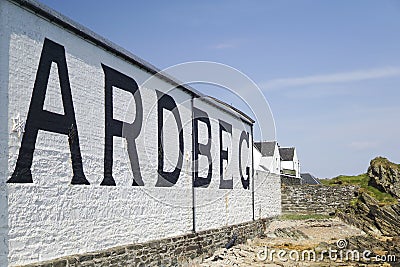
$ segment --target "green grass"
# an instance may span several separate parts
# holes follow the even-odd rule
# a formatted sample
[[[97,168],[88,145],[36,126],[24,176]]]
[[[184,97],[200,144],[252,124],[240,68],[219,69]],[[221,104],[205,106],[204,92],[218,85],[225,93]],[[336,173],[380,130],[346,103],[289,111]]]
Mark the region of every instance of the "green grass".
[[[280,216],[279,219],[284,220],[303,220],[314,219],[318,220],[332,218],[332,217],[328,215],[318,214],[284,214]]]
[[[378,200],[381,205],[392,204],[397,204],[397,199],[392,196],[388,193],[382,192],[376,188],[368,185],[370,177],[366,174],[361,174],[356,176],[346,176],[342,175],[331,179],[321,179],[321,183],[325,185],[331,186],[340,185],[356,185],[360,187],[362,192],[366,192],[373,197]]]
[[[367,174],[360,174],[362,175],[352,176],[347,176],[341,175],[332,179],[321,179],[321,183],[325,185],[360,185],[358,186],[364,185],[368,185],[369,178]]]
[[[350,201],[350,205],[354,207],[354,205],[355,207],[358,202],[359,201],[358,198],[355,198]]]
[[[391,162],[386,158],[382,157],[377,157],[371,161],[371,164],[374,165],[380,165],[384,167],[386,169],[393,168],[391,169],[396,169],[400,170],[400,164],[398,164]]]
[[[283,168],[282,173],[286,175],[290,175],[295,176],[296,175],[296,171],[294,170],[284,169]]]

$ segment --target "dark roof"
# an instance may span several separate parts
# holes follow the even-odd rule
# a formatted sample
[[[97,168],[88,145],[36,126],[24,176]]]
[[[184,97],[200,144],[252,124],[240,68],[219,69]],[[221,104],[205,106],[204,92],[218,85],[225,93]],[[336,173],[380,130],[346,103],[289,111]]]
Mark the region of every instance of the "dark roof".
[[[302,172],[301,177],[303,181],[302,182],[303,184],[307,184],[314,185],[321,184],[321,183],[318,178],[315,177],[309,173],[303,173]]]
[[[195,97],[200,97],[209,99],[222,105],[218,107],[228,112],[237,116],[248,123],[253,124],[254,120],[249,116],[243,112],[220,100],[211,98],[201,93],[192,87],[186,84],[183,84],[175,78],[168,75],[165,71],[161,71],[153,65],[131,53],[85,27],[79,24],[67,17],[39,2],[35,0],[8,0],[43,17],[52,23],[57,25],[104,49],[109,52],[141,68],[163,80],[187,92]]]
[[[293,161],[294,156],[294,152],[295,148],[294,147],[286,148],[282,148],[284,147],[280,148],[279,149],[279,150],[282,162],[283,161]]]
[[[254,144],[256,148],[260,151],[263,157],[270,157],[274,155],[275,148],[276,144],[276,141],[264,141],[262,142],[255,142]]]

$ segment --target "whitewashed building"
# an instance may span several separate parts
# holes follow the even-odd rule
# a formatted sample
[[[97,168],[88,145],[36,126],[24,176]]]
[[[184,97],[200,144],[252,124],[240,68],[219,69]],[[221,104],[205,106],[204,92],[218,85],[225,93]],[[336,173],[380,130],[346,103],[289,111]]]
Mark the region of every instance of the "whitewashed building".
[[[279,147],[277,141],[265,141],[261,142],[256,142],[254,143],[254,147],[257,152],[253,154],[258,155],[259,159],[259,164],[255,165],[257,170],[257,167],[268,171],[275,174],[280,174],[281,166],[281,159],[279,151]]]
[[[297,178],[301,178],[300,175],[300,164],[295,147],[281,147],[279,148],[279,152],[281,159],[281,173],[285,175],[293,176]]]
[[[255,200],[254,209],[259,218],[265,217],[267,212],[273,211],[275,213],[270,213],[269,216],[278,214],[281,210],[281,196],[280,194],[271,198],[266,198],[266,193],[281,190],[282,179],[280,173],[280,158],[278,145],[276,141],[268,142],[253,142],[253,160],[255,173],[254,174],[254,182],[255,194],[259,197]]]

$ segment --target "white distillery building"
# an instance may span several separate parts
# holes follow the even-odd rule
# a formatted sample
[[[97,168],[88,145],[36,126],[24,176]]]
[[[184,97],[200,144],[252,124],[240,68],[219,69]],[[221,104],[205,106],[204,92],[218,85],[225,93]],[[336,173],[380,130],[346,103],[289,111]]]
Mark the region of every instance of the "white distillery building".
[[[271,173],[280,174],[281,166],[281,159],[280,155],[279,148],[277,141],[264,141],[260,142],[254,142],[254,157],[256,169],[260,169],[265,170]]]
[[[279,152],[281,159],[281,173],[285,175],[294,176],[297,178],[301,178],[300,173],[300,164],[295,147],[281,147],[279,148]]]

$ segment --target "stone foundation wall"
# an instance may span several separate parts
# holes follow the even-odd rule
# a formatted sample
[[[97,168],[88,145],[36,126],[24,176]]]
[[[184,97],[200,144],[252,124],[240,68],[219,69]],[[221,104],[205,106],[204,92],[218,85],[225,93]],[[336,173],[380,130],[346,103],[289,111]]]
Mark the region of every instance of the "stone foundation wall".
[[[26,265],[23,267],[80,267],[89,266],[93,267],[102,266],[141,266],[145,267],[150,266],[191,266],[195,262],[199,262],[203,258],[212,255],[217,248],[224,247],[232,239],[233,235],[238,235],[235,244],[246,242],[247,239],[259,236],[264,232],[271,219],[261,219],[255,221],[214,229],[199,232],[185,235],[148,242],[115,247],[110,249],[88,253],[72,255],[48,261]]]
[[[292,176],[284,175],[280,175],[281,179],[281,183],[284,185],[289,185],[287,186],[296,185],[301,185],[301,178],[294,177]]]
[[[355,193],[359,188],[355,186],[334,186],[312,185],[294,185],[290,186],[282,186],[282,214],[294,213],[298,213],[302,214],[309,213],[328,214],[335,211],[336,209],[344,207],[351,199],[355,198]]]

